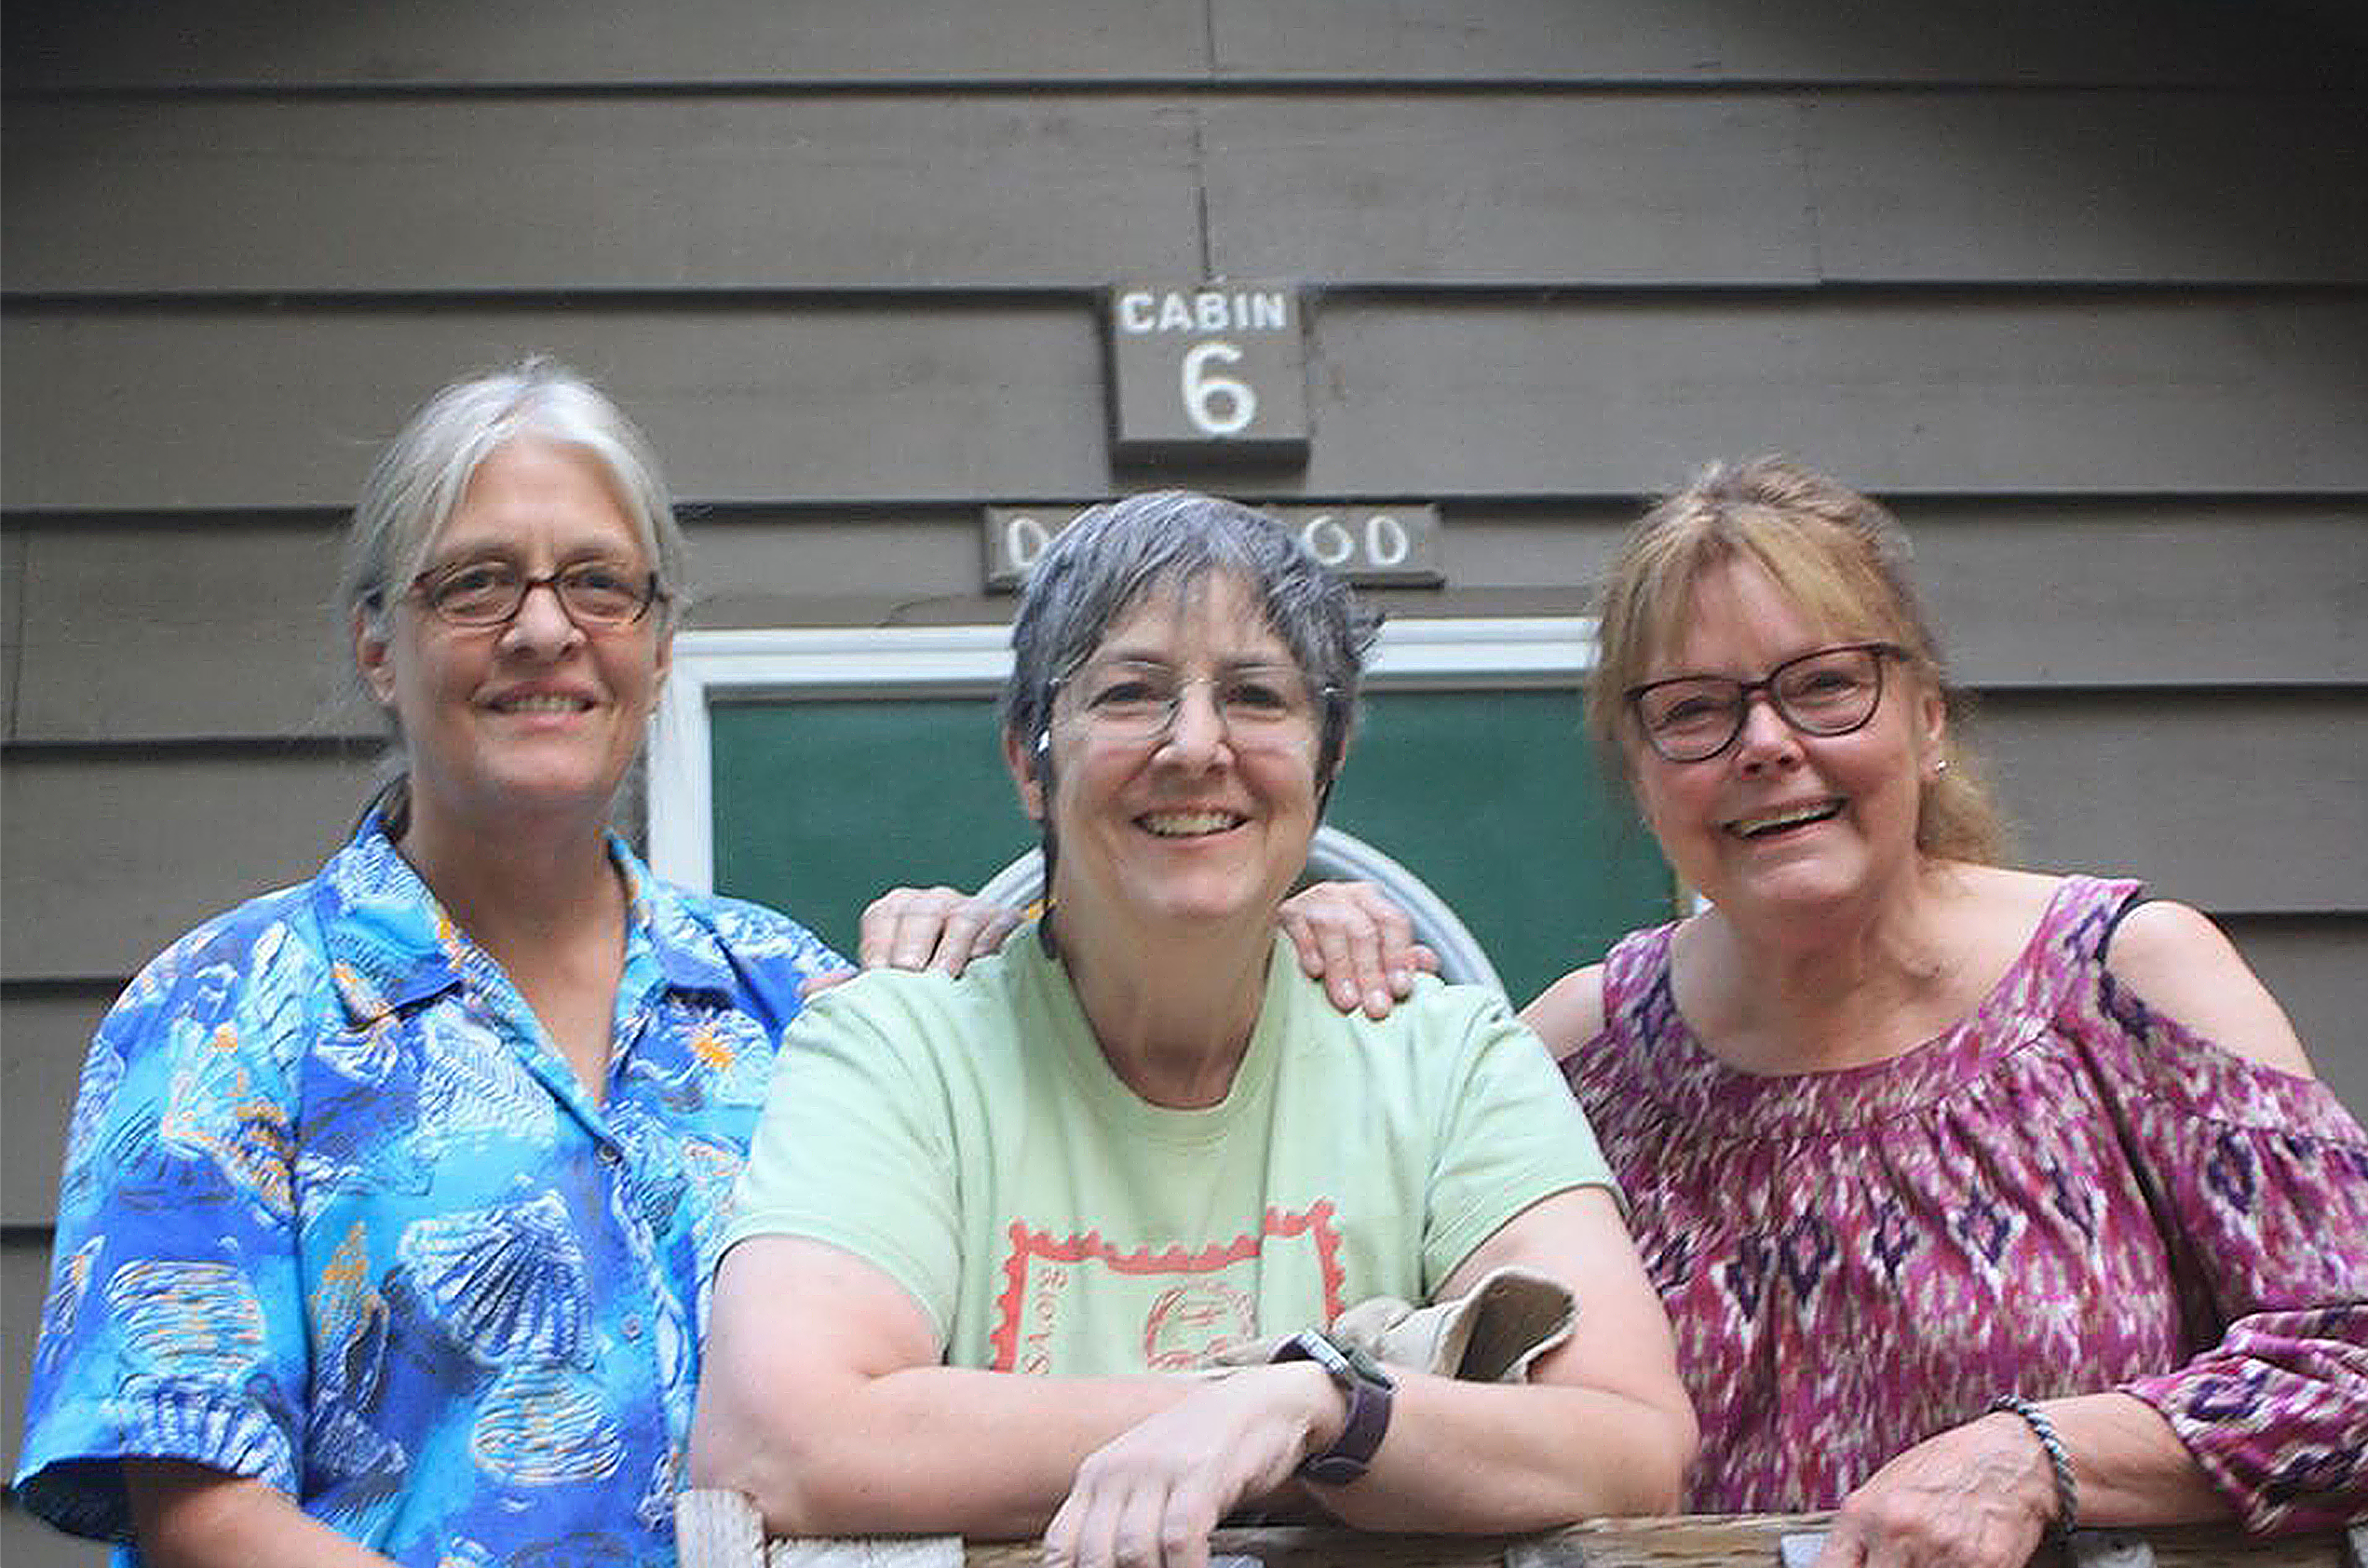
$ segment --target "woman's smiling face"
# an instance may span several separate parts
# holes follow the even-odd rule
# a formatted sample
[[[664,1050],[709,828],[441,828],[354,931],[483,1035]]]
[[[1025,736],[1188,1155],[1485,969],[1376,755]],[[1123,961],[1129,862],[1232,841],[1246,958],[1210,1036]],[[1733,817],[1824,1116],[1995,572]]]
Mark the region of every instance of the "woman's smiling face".
[[[1864,726],[1836,737],[1806,736],[1786,723],[1763,693],[1748,699],[1741,731],[1726,750],[1699,762],[1670,763],[1645,744],[1629,714],[1624,746],[1640,805],[1671,863],[1685,882],[1722,907],[1804,910],[1882,895],[1918,863],[1915,834],[1924,777],[1942,754],[1942,710],[1939,696],[1908,669],[1886,659],[1881,701]],[[1732,559],[1698,579],[1676,644],[1654,661],[1648,679],[1707,674],[1754,683],[1785,660],[1859,637],[1811,621],[1756,564]]]
[[[1035,773],[1023,737],[1006,739],[1010,762],[1031,816],[1049,819],[1058,849],[1052,892],[1071,928],[1119,929],[1146,939],[1238,922],[1263,930],[1304,866],[1318,818],[1317,718],[1306,677],[1239,577],[1219,573],[1173,588],[1160,584],[1115,619],[1091,656],[1062,684],[1045,738],[1047,771]],[[1154,735],[1129,735],[1096,714],[1097,705],[1142,690],[1177,693],[1172,719]],[[1258,711],[1278,702],[1293,711],[1278,715]]]
[[[529,589],[514,616],[493,627],[450,625],[410,591],[386,606],[378,627],[357,627],[357,656],[373,694],[399,721],[409,753],[413,821],[427,817],[481,832],[552,810],[602,814],[640,743],[667,667],[670,639],[651,614],[627,625],[586,628],[570,617],[552,587]],[[534,578],[588,562],[607,562],[633,579],[646,578],[651,564],[600,463],[579,448],[531,436],[507,441],[480,462],[426,554],[430,573],[469,562],[498,561]]]

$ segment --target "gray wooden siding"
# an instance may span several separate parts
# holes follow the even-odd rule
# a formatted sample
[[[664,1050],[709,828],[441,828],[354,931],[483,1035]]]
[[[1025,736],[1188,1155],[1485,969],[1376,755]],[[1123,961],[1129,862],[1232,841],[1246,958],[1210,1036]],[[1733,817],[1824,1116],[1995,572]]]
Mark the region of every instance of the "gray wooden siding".
[[[1303,473],[1276,472],[1263,487],[1316,494],[1638,494],[1672,481],[1708,454],[1786,449],[1884,492],[2368,493],[2368,291],[2096,294],[1793,292],[1481,294],[1340,292],[1319,303],[1308,341],[1313,452]],[[0,323],[10,453],[0,500],[22,509],[333,505],[350,497],[374,445],[398,426],[418,386],[538,345],[589,366],[642,415],[683,494],[710,501],[943,499],[1092,493],[1160,473],[1115,469],[1106,448],[1096,307],[1087,297],[930,296],[886,300],[502,303],[38,304]],[[86,438],[90,409],[107,409],[109,440]]]
[[[2030,861],[2135,874],[2217,913],[2289,1007],[2338,1092],[2368,1102],[2368,28],[2332,2],[2245,7],[2165,0],[2139,30],[2108,0],[1767,5],[1755,0],[1028,0],[913,8],[858,0],[703,0],[660,12],[625,0],[422,0],[399,9],[307,0],[93,0],[7,7],[0,242],[0,1422],[14,1436],[66,1108],[89,1026],[133,967],[195,920],[308,872],[366,793],[372,717],[339,701],[327,610],[341,513],[377,447],[424,392],[462,370],[547,348],[603,379],[649,427],[691,512],[708,626],[963,623],[1006,613],[979,585],[978,504],[1069,502],[1166,481],[1265,496],[1438,500],[1448,582],[1379,596],[1396,615],[1572,614],[1636,502],[1710,457],[1785,449],[1888,496],[1914,529],[1923,574]],[[1306,283],[1314,444],[1305,468],[1114,466],[1107,454],[1097,291],[1109,281],[1206,275]],[[0,1557],[28,1568],[95,1558],[0,1508]]]
[[[13,86],[362,87],[410,84],[749,84],[786,88],[843,83],[1265,78],[1320,82],[1714,83],[2212,82],[2340,73],[2343,61],[2307,50],[2359,39],[2361,23],[2335,1],[2263,6],[2241,32],[2212,0],[2159,0],[2138,27],[2116,0],[1938,0],[1908,8],[1874,0],[1811,0],[1780,7],[1733,0],[1396,0],[1379,20],[1366,0],[986,0],[952,9],[880,7],[861,0],[699,0],[659,27],[634,0],[527,0],[492,11],[465,0],[413,0],[398,23],[296,0],[95,0],[62,16],[33,5],[11,8],[8,79]]]
[[[497,95],[425,101],[416,97],[175,100],[160,93],[30,100],[13,111],[4,156],[12,206],[40,219],[10,240],[9,287],[74,291],[838,288],[1096,285],[1124,275],[1189,273],[1200,261],[1193,197],[1207,185],[1210,260],[1219,274],[1337,281],[1676,285],[1838,282],[2359,282],[2368,278],[2348,193],[2368,187],[2368,155],[2347,131],[2362,105],[2261,92],[2017,93],[1996,88],[1933,98],[1860,90],[1726,97],[1707,88],[1652,98],[1436,90],[1420,97],[1044,92],[856,93],[808,99]],[[453,245],[453,232],[499,213],[499,246]],[[2297,210],[2294,189],[2330,194]]]

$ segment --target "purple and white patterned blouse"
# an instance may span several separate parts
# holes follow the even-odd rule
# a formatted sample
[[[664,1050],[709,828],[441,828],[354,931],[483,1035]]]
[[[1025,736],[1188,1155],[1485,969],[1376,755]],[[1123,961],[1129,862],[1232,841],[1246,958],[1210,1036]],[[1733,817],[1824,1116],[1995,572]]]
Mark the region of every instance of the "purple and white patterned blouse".
[[[1687,1506],[1714,1512],[1827,1508],[1900,1451],[1982,1413],[2001,1392],[2041,1399],[2118,1387],[2161,1412],[2247,1526],[2261,1531],[2319,1528],[2368,1515],[2368,1137],[2325,1087],[2239,1058],[2152,1011],[2105,971],[2104,950],[2139,885],[2076,876],[2063,881],[2026,951],[1980,1006],[1950,1030],[1898,1058],[1832,1073],[1757,1076],[1725,1066],[1695,1039],[1671,1000],[1669,926],[1631,934],[1605,961],[1605,1028],[1564,1066],[1631,1201],[1631,1226],[1670,1314],[1703,1435]]]

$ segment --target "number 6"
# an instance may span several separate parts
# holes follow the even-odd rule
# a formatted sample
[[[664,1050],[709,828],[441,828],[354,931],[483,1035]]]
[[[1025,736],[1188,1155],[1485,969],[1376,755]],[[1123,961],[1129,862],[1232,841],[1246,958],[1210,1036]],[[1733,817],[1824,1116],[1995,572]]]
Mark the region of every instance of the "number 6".
[[[1229,364],[1242,358],[1242,350],[1222,340],[1211,340],[1197,345],[1184,355],[1181,368],[1182,397],[1187,414],[1197,427],[1211,436],[1233,436],[1248,426],[1256,415],[1257,400],[1253,388],[1241,381],[1219,374],[1203,374],[1203,365],[1211,358]],[[1222,417],[1211,410],[1211,400],[1222,398],[1231,405]]]

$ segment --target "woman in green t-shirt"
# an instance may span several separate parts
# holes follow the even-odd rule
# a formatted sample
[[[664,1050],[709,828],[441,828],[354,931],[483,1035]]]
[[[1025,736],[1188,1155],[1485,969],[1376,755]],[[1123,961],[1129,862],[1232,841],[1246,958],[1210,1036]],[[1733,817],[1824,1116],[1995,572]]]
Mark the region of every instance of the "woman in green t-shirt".
[[[1015,624],[1003,741],[1022,806],[1041,827],[1050,913],[965,975],[873,973],[819,998],[789,1034],[718,1272],[692,1460],[694,1481],[749,1493],[776,1534],[1044,1534],[1055,1562],[1199,1565],[1211,1527],[1243,1507],[1319,1510],[1372,1528],[1503,1531],[1671,1507],[1695,1440],[1666,1322],[1630,1243],[1602,1158],[1539,1045],[1491,994],[1426,980],[1387,1023],[1333,1010],[1275,931],[1348,741],[1371,617],[1270,519],[1222,500],[1168,492],[1096,507],[1054,543],[1031,575]],[[1577,1328],[1513,1383],[1481,1384],[1345,1359],[1320,1331],[1363,1297],[1454,1298],[1504,1264],[1549,1275],[1578,1297]],[[1278,1340],[1278,1358],[1214,1378],[1191,1370]]]

